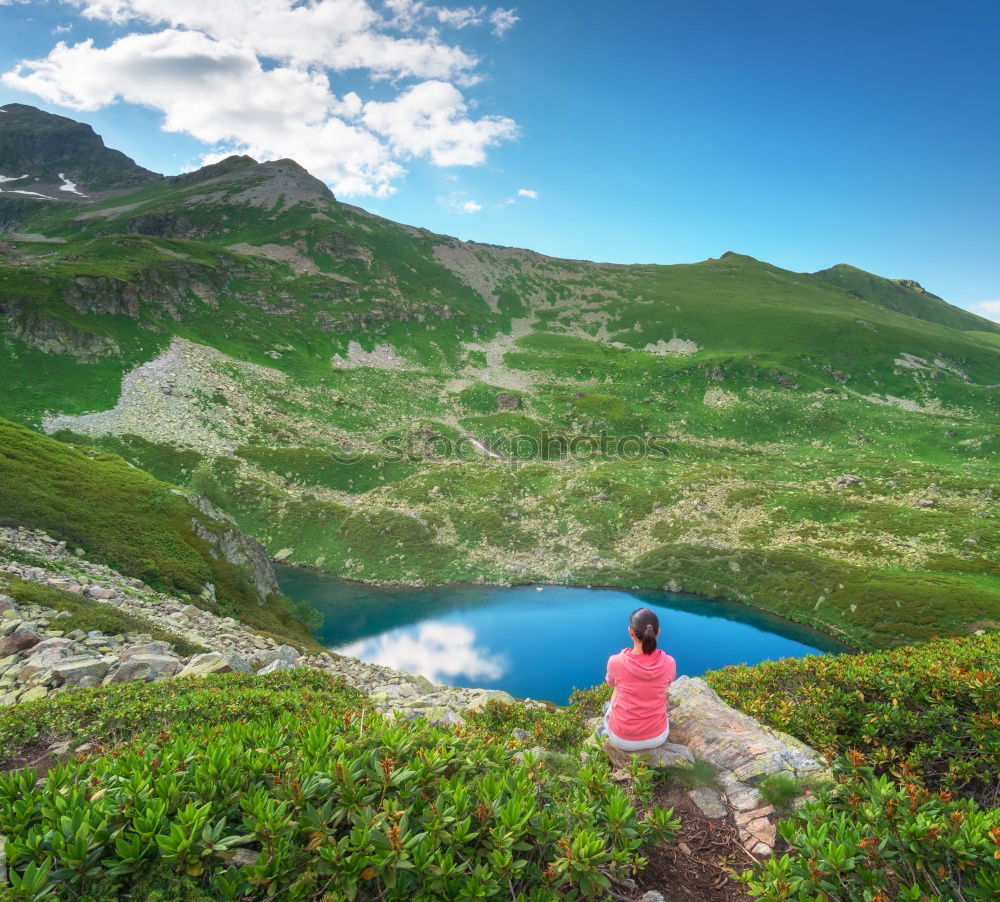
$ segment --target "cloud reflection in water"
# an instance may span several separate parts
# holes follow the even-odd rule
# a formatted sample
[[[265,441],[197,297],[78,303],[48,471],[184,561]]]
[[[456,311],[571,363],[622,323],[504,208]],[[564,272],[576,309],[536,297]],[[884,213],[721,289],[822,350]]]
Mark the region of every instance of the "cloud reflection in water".
[[[450,683],[454,678],[497,680],[507,671],[508,663],[503,655],[492,654],[488,649],[476,645],[476,633],[467,626],[430,621],[417,627],[407,627],[390,631],[384,634],[349,644],[336,649],[337,653],[358,658],[364,661],[398,669],[421,675],[435,683]]]

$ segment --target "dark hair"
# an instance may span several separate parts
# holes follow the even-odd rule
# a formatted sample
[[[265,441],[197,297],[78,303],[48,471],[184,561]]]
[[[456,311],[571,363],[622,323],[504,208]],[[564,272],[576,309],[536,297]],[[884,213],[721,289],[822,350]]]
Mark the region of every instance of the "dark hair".
[[[643,653],[647,655],[652,654],[657,648],[656,636],[659,630],[659,623],[657,615],[650,609],[645,607],[637,609],[631,614],[629,623],[630,629],[634,636],[641,640]]]

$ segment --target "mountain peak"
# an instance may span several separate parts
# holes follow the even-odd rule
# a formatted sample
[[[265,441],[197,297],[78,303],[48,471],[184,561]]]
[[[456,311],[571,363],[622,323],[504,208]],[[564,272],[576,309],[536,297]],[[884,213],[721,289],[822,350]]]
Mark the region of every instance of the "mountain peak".
[[[125,154],[107,147],[90,125],[48,112],[26,104],[10,103],[0,108],[0,172],[10,178],[26,174],[25,186],[41,195],[56,197],[61,200],[81,199],[89,193],[119,188],[129,188],[160,180],[162,176],[141,167]]]

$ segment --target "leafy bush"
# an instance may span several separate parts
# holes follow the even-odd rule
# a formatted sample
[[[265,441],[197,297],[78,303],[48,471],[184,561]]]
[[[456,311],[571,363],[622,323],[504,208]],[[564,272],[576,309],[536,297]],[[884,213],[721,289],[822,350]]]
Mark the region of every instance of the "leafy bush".
[[[515,728],[525,729],[532,736],[532,741],[547,749],[572,750],[578,747],[587,734],[587,728],[572,710],[550,706],[539,708],[528,707],[519,701],[512,704],[496,699],[489,699],[481,709],[467,714],[466,719],[470,726],[480,728],[489,733],[503,739],[509,738]]]
[[[303,668],[262,676],[232,674],[194,679],[176,678],[153,683],[132,683],[64,693],[27,704],[0,708],[0,761],[13,756],[17,750],[43,736],[57,740],[70,739],[77,743],[92,741],[108,746],[138,737],[152,738],[165,729],[184,730],[209,722],[219,724],[284,713],[305,717],[310,711],[319,710],[331,714],[342,714],[360,709],[365,699],[360,693],[321,671]]]
[[[877,776],[859,755],[845,759],[835,799],[826,794],[806,805],[798,818],[783,822],[779,828],[791,851],[768,862],[742,877],[751,895],[769,900],[820,900],[888,902],[945,902],[949,900],[994,900],[1000,897],[1000,809],[983,810],[973,801],[954,797],[948,791],[930,792],[916,778],[897,783],[885,776]]]
[[[982,801],[997,804],[995,775],[1000,771],[1000,634],[941,640],[889,652],[768,662],[754,667],[729,667],[706,676],[709,682],[727,702],[770,725],[798,737],[833,756],[854,748],[863,751],[878,773],[919,775],[934,789],[943,788],[978,795]]]
[[[169,730],[155,739],[55,767],[39,785],[32,769],[0,777],[0,832],[7,835],[13,899],[106,899],[128,890],[131,899],[167,899],[162,887],[184,882],[188,898],[301,900],[318,898],[401,900],[473,899],[540,900],[605,897],[614,880],[628,877],[644,864],[641,845],[673,837],[678,828],[671,811],[649,806],[648,780],[634,799],[612,781],[606,761],[577,764],[573,775],[555,771],[529,754],[519,764],[504,743],[476,733],[367,716],[325,714],[317,706],[308,717],[291,713]]]

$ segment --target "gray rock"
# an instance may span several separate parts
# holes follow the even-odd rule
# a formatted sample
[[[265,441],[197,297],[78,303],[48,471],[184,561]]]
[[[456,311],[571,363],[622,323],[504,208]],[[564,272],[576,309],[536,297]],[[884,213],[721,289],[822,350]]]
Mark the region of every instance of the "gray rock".
[[[52,667],[53,678],[62,685],[77,686],[81,680],[87,677],[91,677],[98,681],[109,671],[111,664],[109,659],[81,656],[77,656],[61,661]]]
[[[706,787],[689,790],[688,795],[705,816],[711,819],[721,818],[727,816],[727,810],[718,793]]]
[[[765,726],[749,716],[725,704],[703,679],[680,677],[670,687],[669,698],[671,737],[685,745],[698,757],[709,762],[718,770],[731,773],[741,782],[754,784],[769,774],[786,773],[799,776],[825,771],[826,765],[818,752],[795,738]]]
[[[126,661],[138,655],[163,655],[171,652],[171,647],[169,643],[162,641],[150,641],[128,646],[124,648],[119,652],[119,656],[122,661]]]
[[[178,675],[183,676],[202,676],[234,672],[245,673],[251,672],[251,668],[248,662],[234,654],[215,652],[210,652],[194,656]]]
[[[297,665],[282,658],[277,658],[258,671],[258,675],[262,676],[287,670],[296,669]]]
[[[660,892],[653,890],[645,892],[639,899],[638,902],[666,902],[665,897]]]
[[[33,686],[21,694],[17,700],[20,703],[27,703],[45,698],[48,694],[48,689],[43,686]]]
[[[18,627],[0,641],[0,659],[13,654],[23,652],[42,642],[42,636],[34,630],[26,627]]]
[[[490,700],[495,700],[505,704],[512,704],[516,701],[513,696],[506,692],[501,690],[479,690],[477,695],[466,705],[465,710],[469,712],[478,711],[484,708]]]
[[[301,654],[294,647],[286,645],[281,645],[276,648],[259,650],[252,655],[250,659],[251,664],[255,664],[263,666],[267,666],[278,660],[294,665],[298,663]]]
[[[651,766],[664,768],[668,767],[687,766],[694,763],[694,756],[686,746],[674,743],[666,742],[655,748],[636,753],[640,757],[647,761]]]
[[[850,474],[838,477],[835,481],[835,485],[840,486],[848,486],[862,484],[863,478]]]
[[[87,597],[98,600],[105,600],[113,598],[115,594],[114,590],[110,587],[98,586],[91,586],[86,589],[84,593]]]
[[[512,738],[516,741],[522,743],[530,741],[532,737],[532,734],[521,728],[515,728],[512,732]]]
[[[43,681],[49,677],[52,667],[68,659],[75,657],[75,650],[72,646],[54,646],[32,654],[26,659],[18,675],[19,682]],[[46,675],[43,679],[42,674]]]

